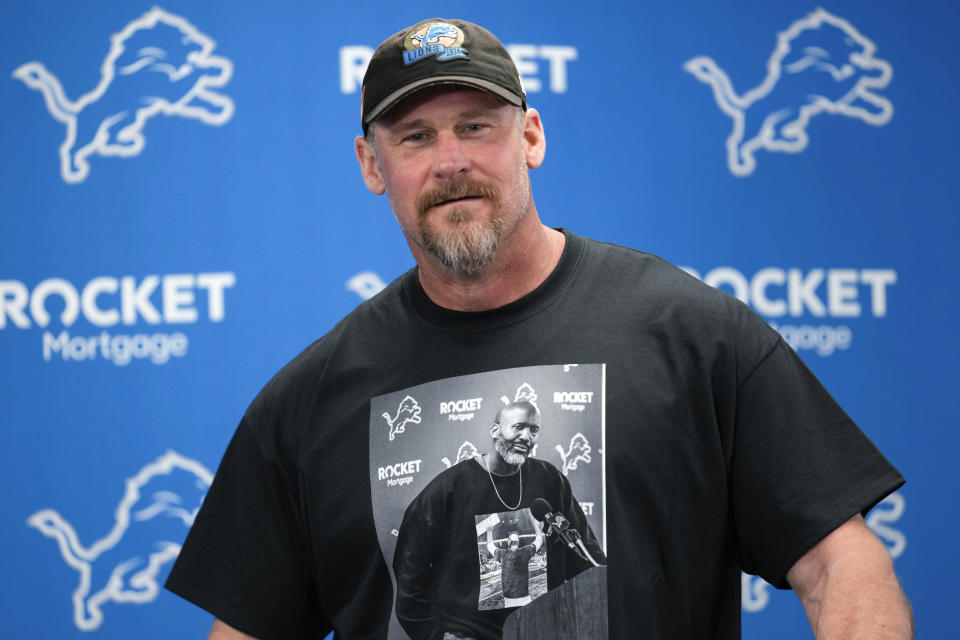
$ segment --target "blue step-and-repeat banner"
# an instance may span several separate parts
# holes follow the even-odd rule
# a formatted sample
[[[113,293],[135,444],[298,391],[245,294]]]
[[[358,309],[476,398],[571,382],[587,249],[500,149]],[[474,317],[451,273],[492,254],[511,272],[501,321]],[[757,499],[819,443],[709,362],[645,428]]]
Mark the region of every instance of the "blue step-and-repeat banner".
[[[389,3],[119,1],[71,2],[6,2],[0,28],[0,418],[4,439],[0,636],[15,638],[183,638],[204,636],[211,617],[161,588],[241,412],[271,374],[356,305],[413,264],[386,202],[366,192],[352,153],[359,129],[361,77],[373,48],[386,36],[425,17],[462,17],[489,27],[508,45],[548,134],[547,162],[532,176],[537,206],[546,223],[656,253],[748,302],[785,336],[859,424],[908,478],[908,484],[873,510],[867,521],[889,550],[915,611],[920,637],[952,637],[960,584],[956,547],[960,433],[956,280],[960,175],[958,3],[832,0],[821,6],[808,2],[575,2]],[[797,598],[744,575],[742,599],[745,638],[810,638]]]

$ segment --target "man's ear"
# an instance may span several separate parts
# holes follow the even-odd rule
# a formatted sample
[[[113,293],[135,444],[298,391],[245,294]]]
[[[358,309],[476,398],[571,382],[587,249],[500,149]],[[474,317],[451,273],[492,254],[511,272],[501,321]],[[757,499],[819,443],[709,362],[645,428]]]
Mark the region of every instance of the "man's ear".
[[[490,436],[495,439],[498,435],[500,430],[500,426],[498,423],[494,423],[491,427],[490,432]]]
[[[537,110],[532,108],[528,108],[524,115],[523,135],[525,143],[526,162],[529,169],[537,169],[542,163],[544,159],[546,142],[543,125]]]
[[[376,195],[382,195],[385,191],[385,183],[381,174],[374,151],[369,141],[364,136],[357,136],[355,140],[355,152],[360,166],[363,179],[368,189]]]

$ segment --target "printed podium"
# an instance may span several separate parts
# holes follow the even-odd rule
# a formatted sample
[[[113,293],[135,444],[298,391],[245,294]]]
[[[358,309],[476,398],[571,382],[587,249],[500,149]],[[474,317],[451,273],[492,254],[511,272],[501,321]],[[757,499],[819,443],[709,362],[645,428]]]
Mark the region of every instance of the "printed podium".
[[[550,591],[508,616],[504,623],[502,640],[519,640],[537,638],[548,638],[558,640],[608,640],[608,631],[606,566],[601,566],[587,570],[559,587]]]

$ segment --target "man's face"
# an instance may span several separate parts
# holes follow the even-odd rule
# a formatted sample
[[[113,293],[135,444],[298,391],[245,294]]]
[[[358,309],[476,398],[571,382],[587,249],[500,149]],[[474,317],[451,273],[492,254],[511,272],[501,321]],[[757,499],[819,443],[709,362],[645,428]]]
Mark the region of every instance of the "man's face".
[[[375,123],[376,171],[382,183],[372,185],[365,166],[364,174],[371,189],[382,184],[397,219],[409,241],[447,271],[458,276],[471,276],[481,272],[495,256],[501,240],[513,230],[532,206],[524,137],[517,108],[486,92],[462,87],[436,87],[420,91],[404,101]]]
[[[522,464],[530,454],[536,442],[540,428],[540,414],[534,410],[521,406],[503,408],[499,417],[499,423],[494,425],[492,432],[494,439],[494,448],[507,463],[514,466]]]

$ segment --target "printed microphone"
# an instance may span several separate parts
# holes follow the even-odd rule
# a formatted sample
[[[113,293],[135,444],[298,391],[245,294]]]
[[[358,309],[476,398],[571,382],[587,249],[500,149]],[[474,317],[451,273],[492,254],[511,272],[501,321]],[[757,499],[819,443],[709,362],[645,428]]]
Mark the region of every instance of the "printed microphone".
[[[531,514],[546,526],[545,532],[547,536],[557,536],[578,555],[589,562],[595,567],[599,565],[591,556],[582,541],[580,534],[561,513],[554,512],[549,502],[542,498],[536,498],[530,506]]]
[[[548,528],[547,532],[548,536],[555,532],[566,538],[563,534],[571,530],[569,522],[562,514],[554,512],[549,502],[542,498],[538,498],[533,501],[530,508],[532,515],[538,520],[546,524]],[[572,530],[575,534],[575,529]]]

